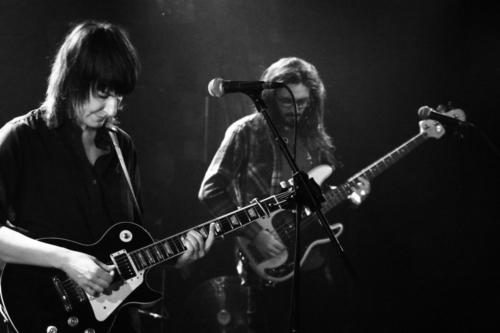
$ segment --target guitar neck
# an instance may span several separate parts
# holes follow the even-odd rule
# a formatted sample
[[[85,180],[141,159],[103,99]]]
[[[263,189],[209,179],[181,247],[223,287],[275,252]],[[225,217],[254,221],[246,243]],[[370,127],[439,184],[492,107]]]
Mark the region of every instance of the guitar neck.
[[[221,238],[228,234],[241,228],[261,218],[269,216],[269,214],[283,208],[283,205],[293,193],[289,191],[274,195],[260,201],[255,200],[249,205],[237,210],[219,217],[177,234],[153,243],[143,248],[130,252],[129,254],[135,265],[138,270],[146,269],[155,266],[180,255],[187,250],[183,242],[183,239],[189,231],[194,230],[198,231],[204,238],[208,237],[210,224],[214,223],[215,227],[215,238]]]
[[[345,200],[352,193],[352,189],[356,184],[358,178],[362,177],[370,180],[381,174],[385,170],[405,156],[425,141],[428,137],[426,132],[421,132],[370,165],[353,176],[346,182],[339,186],[331,190],[325,194],[326,201],[324,204],[322,209],[324,213],[333,208]]]

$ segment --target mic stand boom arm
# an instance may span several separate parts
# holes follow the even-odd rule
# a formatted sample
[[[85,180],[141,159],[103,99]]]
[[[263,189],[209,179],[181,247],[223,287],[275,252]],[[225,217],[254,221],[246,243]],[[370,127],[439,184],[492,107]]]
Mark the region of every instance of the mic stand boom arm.
[[[330,228],[327,220],[321,209],[321,202],[325,201],[318,184],[304,172],[299,170],[287,146],[267,112],[267,107],[261,97],[260,92],[247,95],[253,100],[258,112],[262,114],[268,125],[273,135],[274,140],[277,142],[289,165],[292,171],[293,177],[293,185],[295,189],[296,197],[296,224],[295,229],[296,233],[295,250],[295,258],[293,281],[293,289],[291,309],[291,319],[295,320],[290,330],[292,332],[299,332],[299,296],[300,264],[299,241],[300,231],[299,226],[302,209],[306,205],[319,220],[334,247],[340,255],[346,266],[352,275],[356,277],[355,272],[348,259],[341,244]]]

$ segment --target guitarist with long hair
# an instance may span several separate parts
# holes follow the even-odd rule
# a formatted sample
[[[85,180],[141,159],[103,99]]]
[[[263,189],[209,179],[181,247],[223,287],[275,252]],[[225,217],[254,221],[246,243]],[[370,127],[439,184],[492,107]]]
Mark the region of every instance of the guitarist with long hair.
[[[280,192],[280,183],[293,177],[291,171],[277,144],[273,140],[262,114],[255,112],[236,121],[227,129],[225,136],[204,176],[199,193],[199,199],[206,204],[212,214],[216,216],[249,203],[253,199]],[[341,166],[335,155],[335,146],[330,136],[326,133],[324,123],[324,107],[326,94],[324,85],[315,66],[304,60],[296,57],[281,58],[271,65],[262,74],[259,80],[266,81],[281,82],[287,85],[294,95],[293,100],[287,89],[264,90],[262,97],[268,109],[269,114],[291,151],[296,151],[296,161],[300,169],[307,171],[321,164],[326,164],[335,170]],[[256,275],[246,264],[243,255],[243,272],[252,287],[258,292],[257,313],[257,322],[264,323],[259,329],[271,332],[285,332],[288,326],[288,302],[291,290],[289,281],[277,284],[272,288],[265,287],[266,277]],[[254,252],[255,257],[266,258],[278,257],[285,251],[289,250],[274,230],[265,229],[259,224],[255,223],[245,228],[241,235],[249,243]],[[309,255],[301,268],[307,272],[302,280],[307,288],[318,287],[317,293],[310,294],[308,300],[325,298],[323,286],[329,287],[329,273],[325,258],[325,254],[315,248]],[[369,192],[369,183],[365,178],[361,178],[351,197],[352,201],[359,204]],[[310,304],[305,301],[302,308],[308,319],[320,318],[323,304]],[[294,98],[298,115],[297,144],[294,148]],[[311,329],[312,320],[307,320],[305,326]],[[318,322],[318,328],[327,329]]]
[[[93,256],[83,252],[37,240],[42,237],[58,237],[85,244],[95,243],[115,223],[125,221],[141,223],[141,192],[136,152],[130,136],[116,126],[116,114],[122,108],[123,98],[133,91],[139,70],[139,60],[126,32],[120,27],[104,22],[87,21],[77,25],[67,34],[54,59],[43,104],[38,108],[8,122],[0,131],[0,260],[7,262],[6,273],[9,263],[62,270],[70,280],[79,287],[74,289],[85,299],[94,299],[105,292],[117,274],[111,262],[105,263]],[[32,301],[19,305],[22,313],[16,314],[6,306],[9,314],[18,318],[17,325],[23,325],[23,332],[53,332],[58,329],[50,326],[36,329],[37,321],[45,313],[50,314],[51,309],[43,308],[32,314],[31,303],[39,301],[42,290],[32,290]],[[210,246],[213,238],[213,227],[206,241],[198,231],[190,231],[183,241],[186,250],[176,263],[180,266],[203,256]],[[113,332],[136,332],[125,315],[120,315],[112,327]],[[62,282],[55,281],[53,287],[60,291],[61,304],[53,303],[54,311],[62,311],[62,304],[69,310],[68,299]],[[110,129],[114,132],[123,157],[123,170],[109,134]],[[67,319],[68,329],[77,328],[82,319],[72,315]],[[27,288],[37,282],[17,275],[15,281]],[[130,232],[124,230],[119,237],[125,242],[132,241]],[[2,290],[3,302],[8,290]],[[128,183],[124,174],[130,174]],[[59,332],[69,332],[61,328]]]

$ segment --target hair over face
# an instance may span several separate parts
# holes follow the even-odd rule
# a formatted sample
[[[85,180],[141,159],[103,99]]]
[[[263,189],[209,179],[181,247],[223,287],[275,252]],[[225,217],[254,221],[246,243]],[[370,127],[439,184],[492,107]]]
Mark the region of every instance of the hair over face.
[[[48,82],[45,101],[42,105],[47,111],[47,118],[49,126],[58,126],[64,117],[73,118],[75,109],[83,104],[88,100],[90,92],[98,90],[113,92],[118,95],[127,95],[134,90],[140,67],[138,57],[135,49],[131,43],[126,32],[118,26],[105,22],[87,21],[79,24],[67,34],[54,59]]]
[[[286,57],[280,59],[268,67],[262,74],[260,78],[262,81],[279,82],[286,84],[302,84],[308,88],[310,93],[310,99],[309,104],[303,115],[299,125],[299,130],[306,139],[309,149],[319,151],[331,164],[338,164],[333,154],[335,147],[331,138],[326,132],[324,126],[324,119],[326,92],[323,82],[315,66],[308,62],[298,57]],[[272,114],[276,114],[279,110],[276,101],[275,94],[275,90],[264,90],[262,97]]]

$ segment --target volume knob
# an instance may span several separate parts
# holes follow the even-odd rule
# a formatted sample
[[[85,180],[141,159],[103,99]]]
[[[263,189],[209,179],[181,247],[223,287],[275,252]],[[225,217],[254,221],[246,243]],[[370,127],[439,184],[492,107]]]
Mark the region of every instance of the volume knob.
[[[67,323],[70,327],[76,327],[78,325],[79,321],[78,317],[74,316],[72,316],[68,318]]]

